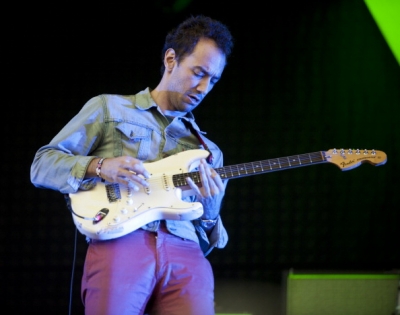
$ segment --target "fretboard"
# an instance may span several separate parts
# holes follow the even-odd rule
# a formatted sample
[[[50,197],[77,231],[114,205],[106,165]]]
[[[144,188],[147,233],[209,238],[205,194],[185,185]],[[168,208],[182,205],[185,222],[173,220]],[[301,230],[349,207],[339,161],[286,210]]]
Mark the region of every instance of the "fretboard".
[[[270,159],[253,162],[239,164],[215,168],[215,171],[219,174],[222,179],[231,179],[260,174],[300,167],[313,165],[327,162],[324,151],[319,151],[317,152],[309,153],[277,158]],[[196,184],[201,182],[200,175],[198,171],[186,173],[173,175],[173,182],[176,188],[177,187],[187,186],[186,179],[189,176]]]

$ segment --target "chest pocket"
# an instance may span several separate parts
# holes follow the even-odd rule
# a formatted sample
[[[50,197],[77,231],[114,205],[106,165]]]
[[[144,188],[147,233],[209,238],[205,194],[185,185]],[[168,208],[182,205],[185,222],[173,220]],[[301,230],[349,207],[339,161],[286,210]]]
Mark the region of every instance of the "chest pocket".
[[[119,135],[121,141],[116,141],[116,143],[119,143],[120,147],[115,149],[123,154],[134,156],[141,160],[145,160],[149,159],[150,150],[151,146],[151,138],[152,130],[149,128],[143,126],[139,126],[134,124],[125,122],[121,122],[116,125],[117,134]]]

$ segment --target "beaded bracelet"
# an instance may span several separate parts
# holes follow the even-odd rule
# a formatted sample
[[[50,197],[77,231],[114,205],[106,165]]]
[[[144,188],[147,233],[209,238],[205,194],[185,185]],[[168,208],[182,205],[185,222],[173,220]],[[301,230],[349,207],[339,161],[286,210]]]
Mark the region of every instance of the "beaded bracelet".
[[[103,163],[105,159],[106,158],[101,158],[98,162],[97,164],[96,171],[97,176],[100,177],[102,182],[106,181],[101,177],[101,168]]]

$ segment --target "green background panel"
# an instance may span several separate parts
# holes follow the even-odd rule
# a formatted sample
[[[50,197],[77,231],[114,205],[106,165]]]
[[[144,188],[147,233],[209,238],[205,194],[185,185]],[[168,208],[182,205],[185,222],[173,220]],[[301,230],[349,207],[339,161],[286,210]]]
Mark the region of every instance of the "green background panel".
[[[400,2],[396,0],[364,0],[371,13],[375,20],[377,24],[393,53],[399,64],[400,64]]]

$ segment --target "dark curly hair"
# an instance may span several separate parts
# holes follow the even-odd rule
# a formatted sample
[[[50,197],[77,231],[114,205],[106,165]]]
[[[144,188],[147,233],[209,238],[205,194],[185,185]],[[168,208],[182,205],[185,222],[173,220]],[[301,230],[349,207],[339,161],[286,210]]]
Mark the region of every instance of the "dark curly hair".
[[[195,16],[191,16],[169,32],[166,37],[161,56],[162,60],[161,73],[162,76],[165,70],[164,61],[165,52],[170,48],[175,49],[176,57],[178,63],[186,56],[192,53],[200,38],[206,38],[214,40],[217,46],[225,55],[226,59],[228,58],[231,53],[233,46],[233,38],[226,25],[209,17],[202,15]]]

